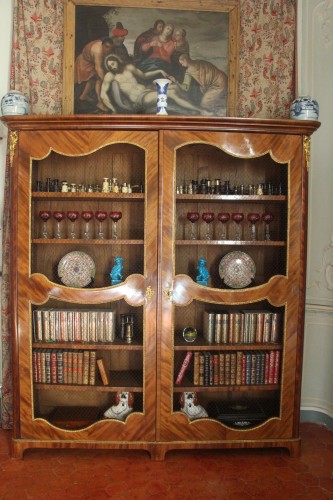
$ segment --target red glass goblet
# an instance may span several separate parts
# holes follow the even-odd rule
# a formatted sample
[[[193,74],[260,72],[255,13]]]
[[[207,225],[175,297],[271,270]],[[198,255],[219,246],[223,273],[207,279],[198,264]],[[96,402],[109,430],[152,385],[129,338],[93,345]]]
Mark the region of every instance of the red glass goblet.
[[[274,217],[272,213],[264,213],[262,216],[262,220],[265,224],[265,240],[269,241],[271,239],[270,234],[269,224],[273,221]]]
[[[95,212],[95,217],[98,222],[98,238],[100,239],[104,239],[104,235],[103,222],[106,220],[107,216],[107,212],[105,211],[99,210]]]
[[[50,211],[43,210],[39,212],[39,216],[43,222],[42,233],[42,238],[49,238],[48,228],[47,225],[47,221],[50,219],[51,215],[51,211]]]
[[[238,213],[232,213],[232,219],[236,224],[236,230],[235,239],[236,241],[240,241],[242,238],[242,231],[241,222],[242,222],[244,218],[244,214],[242,213],[236,212]]]
[[[196,221],[197,222],[199,220],[200,216],[198,212],[194,212],[190,211],[192,212],[187,212],[187,218],[191,223],[191,228],[190,239],[194,240],[196,239],[194,227]]]
[[[76,238],[75,223],[79,216],[79,212],[77,211],[67,211],[67,217],[68,219],[71,223],[70,237],[71,239],[75,239]]]
[[[84,238],[85,239],[89,239],[91,238],[90,229],[90,222],[94,215],[92,211],[82,211],[81,216],[84,221],[85,221]]]
[[[61,239],[62,237],[61,223],[65,217],[65,212],[63,211],[54,211],[53,213],[53,217],[56,221],[56,225],[55,238],[57,239]]]
[[[211,240],[210,225],[210,223],[214,220],[215,216],[214,213],[210,212],[204,212],[202,215],[203,222],[204,220],[207,225],[206,228],[206,232],[205,239],[207,240]]]
[[[122,217],[122,212],[120,211],[111,211],[109,215],[112,221],[113,221],[113,225],[112,238],[114,239],[118,239],[117,224],[117,223]]]
[[[230,213],[222,212],[217,214],[217,219],[222,223],[221,240],[226,240],[227,238],[227,224],[230,219]]]
[[[248,212],[247,219],[250,223],[251,227],[251,239],[252,241],[256,241],[257,240],[256,229],[256,221],[257,223],[260,219],[260,214],[258,213],[249,213]]]

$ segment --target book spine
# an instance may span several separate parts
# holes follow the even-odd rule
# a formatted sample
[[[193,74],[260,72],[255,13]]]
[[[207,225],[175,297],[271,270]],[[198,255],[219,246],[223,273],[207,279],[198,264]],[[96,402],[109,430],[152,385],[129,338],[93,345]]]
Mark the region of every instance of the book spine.
[[[57,372],[57,354],[56,350],[52,350],[51,353],[51,383],[53,384],[57,384],[58,377]]]
[[[225,385],[230,385],[231,375],[231,360],[230,353],[226,352],[228,353],[225,353]]]
[[[220,344],[222,341],[222,314],[220,313],[216,313],[215,316],[215,339],[214,337],[215,343]]]
[[[96,379],[96,351],[90,351],[89,362],[89,385],[95,385]]]
[[[215,313],[205,311],[204,313],[203,326],[203,336],[207,343],[213,343],[215,338]]]
[[[88,385],[89,383],[89,375],[90,357],[89,352],[88,350],[84,350],[83,353],[83,385]]]
[[[194,385],[199,385],[199,366],[200,358],[199,360],[200,355],[199,351],[196,351],[194,354],[194,366],[193,377],[193,381]]]
[[[280,332],[280,314],[278,313],[274,313],[272,314],[271,329],[271,343],[277,343],[279,342]]]
[[[229,340],[229,317],[228,313],[223,313],[222,316],[222,325],[221,342],[224,344],[228,344]]]
[[[221,385],[225,385],[225,355],[224,353],[220,353],[219,356],[219,384]]]
[[[218,385],[219,383],[219,356],[218,354],[214,354],[213,357],[213,383],[214,385]]]
[[[33,333],[34,341],[37,342],[42,342],[43,338],[42,325],[42,319],[41,310],[34,310],[33,313]]]
[[[58,384],[62,384],[64,383],[63,374],[63,352],[62,350],[58,350],[57,353],[57,382]]]
[[[256,324],[256,334],[255,339],[258,344],[262,344],[263,342],[264,322],[264,313],[257,313],[256,315],[257,319]]]
[[[97,359],[97,366],[102,382],[104,386],[109,385],[109,380],[104,363],[103,359]]]
[[[204,385],[204,381],[205,365],[205,358],[203,353],[200,353],[199,356],[199,385],[202,386]]]
[[[264,315],[264,320],[263,339],[263,343],[268,343],[270,342],[271,334],[271,319],[272,313],[268,312],[267,311]]]
[[[184,359],[178,374],[176,378],[175,384],[178,385],[180,385],[182,381],[186,371],[188,367],[193,354],[192,351],[188,351]]]
[[[237,351],[236,356],[236,385],[241,385],[242,383],[242,372],[243,356],[243,352],[241,351]]]
[[[237,360],[236,353],[234,352],[230,354],[230,385],[236,385],[236,364]]]
[[[274,384],[278,384],[280,380],[280,367],[281,353],[280,351],[276,351],[275,356],[274,368],[273,381]]]

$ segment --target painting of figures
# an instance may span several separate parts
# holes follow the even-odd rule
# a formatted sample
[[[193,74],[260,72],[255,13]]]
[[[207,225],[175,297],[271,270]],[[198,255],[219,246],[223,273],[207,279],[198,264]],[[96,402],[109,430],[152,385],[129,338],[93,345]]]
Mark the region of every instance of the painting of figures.
[[[235,49],[231,46],[230,11],[186,10],[95,5],[76,5],[75,10],[74,52],[73,69],[71,105],[75,114],[155,114],[157,94],[154,79],[165,78],[170,80],[168,91],[168,114],[215,116],[226,116],[230,107],[230,101],[235,99],[235,83],[231,77],[235,72]]]

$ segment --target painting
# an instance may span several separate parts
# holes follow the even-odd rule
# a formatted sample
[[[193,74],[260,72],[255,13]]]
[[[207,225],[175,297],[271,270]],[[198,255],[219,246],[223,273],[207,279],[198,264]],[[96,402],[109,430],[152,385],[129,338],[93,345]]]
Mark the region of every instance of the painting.
[[[114,3],[103,0],[65,0],[64,60],[63,73],[63,114],[156,114],[157,95],[156,79],[167,78],[170,82],[168,88],[168,114],[202,116],[228,116],[235,115],[237,98],[238,70],[239,2],[235,1],[206,0],[204,8],[199,0],[190,0],[180,3],[173,0],[153,0],[139,7],[131,0]]]

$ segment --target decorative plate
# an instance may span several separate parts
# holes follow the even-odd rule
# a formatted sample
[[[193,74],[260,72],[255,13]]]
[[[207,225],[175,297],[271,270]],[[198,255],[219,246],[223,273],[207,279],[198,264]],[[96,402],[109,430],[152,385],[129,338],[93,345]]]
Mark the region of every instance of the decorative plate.
[[[243,288],[248,286],[255,277],[256,269],[253,259],[247,254],[241,251],[234,251],[225,255],[221,260],[219,267],[219,273],[221,278],[228,287],[235,288]]]
[[[63,256],[58,265],[58,274],[61,280],[64,285],[76,288],[81,288],[90,284],[95,275],[95,264],[92,258],[87,254],[80,251],[73,251]]]

